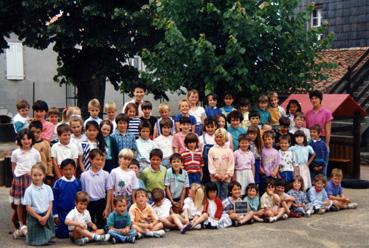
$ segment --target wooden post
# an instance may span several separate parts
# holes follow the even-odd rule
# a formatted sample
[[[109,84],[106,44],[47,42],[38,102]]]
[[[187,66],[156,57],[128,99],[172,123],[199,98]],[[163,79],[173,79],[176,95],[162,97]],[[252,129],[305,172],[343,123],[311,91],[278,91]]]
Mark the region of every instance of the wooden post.
[[[356,112],[354,113],[353,122],[353,164],[352,175],[354,179],[360,179],[360,146],[361,142],[360,125],[361,118],[360,116],[360,112]]]

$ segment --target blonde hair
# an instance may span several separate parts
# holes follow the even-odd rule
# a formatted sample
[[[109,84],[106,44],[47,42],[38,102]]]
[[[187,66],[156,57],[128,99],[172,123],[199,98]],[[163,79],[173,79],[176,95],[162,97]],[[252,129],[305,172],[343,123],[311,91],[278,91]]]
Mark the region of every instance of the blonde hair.
[[[169,103],[161,103],[158,108],[159,113],[161,113],[165,110],[168,110],[169,113],[171,110],[169,105],[167,104]]]
[[[72,122],[79,122],[83,130],[83,125],[84,127],[83,122],[83,121],[81,117],[76,116],[72,116],[69,121],[69,125],[71,125]]]
[[[58,115],[59,117],[59,113],[60,113],[58,108],[54,107],[53,107],[49,109],[48,114],[49,115]]]
[[[188,103],[186,104],[190,105],[187,99],[181,99],[178,104],[178,109],[180,109],[182,103]]]
[[[132,150],[128,149],[122,149],[119,153],[119,158],[127,158],[132,160],[134,156],[134,154]]]
[[[112,110],[112,109],[116,111],[117,109],[116,103],[114,102],[107,102],[104,107],[105,112],[109,111],[107,110]]]
[[[81,114],[81,109],[79,107],[75,106],[69,106],[64,109],[62,115],[62,122],[65,123],[70,122],[70,121],[72,117],[76,118],[79,117],[79,119],[82,119]]]
[[[228,140],[228,134],[226,130],[227,129],[221,128],[219,128],[215,131],[214,135],[216,136],[217,135],[222,135],[224,139],[225,142],[229,141]]]
[[[191,190],[193,191],[194,195],[194,204],[197,209],[201,208],[203,204],[205,195],[204,192],[203,188],[200,184],[196,183],[193,183],[191,186]]]
[[[43,175],[46,175],[46,166],[40,162],[32,166],[31,171],[31,175],[33,171],[38,169],[42,171]]]
[[[341,169],[335,168],[333,169],[332,169],[331,173],[331,177],[337,177],[341,178],[343,177],[343,173]]]
[[[93,99],[91,99],[88,103],[88,109],[93,108],[98,108],[100,111],[101,106],[99,100],[95,98]]]

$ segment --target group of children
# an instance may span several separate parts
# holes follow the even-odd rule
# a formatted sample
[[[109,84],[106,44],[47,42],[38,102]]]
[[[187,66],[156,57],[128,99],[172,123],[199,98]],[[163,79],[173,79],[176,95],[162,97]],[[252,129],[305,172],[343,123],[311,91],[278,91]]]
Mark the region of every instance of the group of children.
[[[59,113],[55,107],[49,110],[46,102],[39,100],[33,104],[34,119],[28,117],[29,105],[24,99],[17,103],[18,114],[14,119],[18,147],[12,154],[13,181],[10,193],[14,213],[13,220],[16,230],[13,234],[14,238],[25,236],[29,245],[46,245],[54,242],[52,237],[71,238],[77,245],[83,245],[90,241],[120,243],[126,242],[133,243],[140,237],[162,237],[168,230],[177,229],[183,234],[190,230],[204,228],[215,229],[263,221],[272,222],[290,217],[309,216],[314,213],[358,207],[343,195],[341,184],[342,170],[332,169],[330,182],[326,183],[326,173],[328,165],[328,147],[320,135],[322,130],[318,124],[307,129],[304,125],[304,117],[298,102],[293,100],[287,105],[287,113],[278,104],[278,96],[276,92],[260,97],[256,108],[252,111],[247,99],[241,99],[238,108],[233,107],[234,97],[230,94],[225,94],[224,107],[218,108],[216,94],[207,95],[207,108],[199,107],[199,93],[195,90],[189,90],[187,97],[179,102],[179,114],[171,117],[169,105],[164,103],[159,106],[160,118],[151,117],[152,103],[143,100],[145,87],[139,86],[134,89],[134,99],[126,104],[119,115],[115,103],[107,103],[104,110],[106,119],[99,119],[100,105],[97,99],[92,99],[88,105],[89,117],[83,122],[79,107],[70,107],[64,110],[61,123],[57,117]]]

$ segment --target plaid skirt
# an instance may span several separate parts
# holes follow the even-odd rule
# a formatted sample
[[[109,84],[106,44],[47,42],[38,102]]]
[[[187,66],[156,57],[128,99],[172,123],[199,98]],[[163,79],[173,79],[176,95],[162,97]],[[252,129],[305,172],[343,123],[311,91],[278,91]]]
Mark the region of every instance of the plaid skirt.
[[[55,235],[54,222],[52,214],[49,216],[48,220],[45,225],[41,225],[35,218],[28,214],[27,215],[27,230],[28,230],[26,238],[26,242],[28,245],[32,245],[36,246],[41,245],[45,245],[49,244],[49,243]],[[39,215],[44,216],[46,213],[42,214]]]
[[[32,183],[31,176],[27,174],[26,174],[19,177],[14,177],[12,183],[10,191],[10,197],[12,203],[19,205],[17,204],[21,204],[21,200],[24,196],[26,190],[31,184]]]

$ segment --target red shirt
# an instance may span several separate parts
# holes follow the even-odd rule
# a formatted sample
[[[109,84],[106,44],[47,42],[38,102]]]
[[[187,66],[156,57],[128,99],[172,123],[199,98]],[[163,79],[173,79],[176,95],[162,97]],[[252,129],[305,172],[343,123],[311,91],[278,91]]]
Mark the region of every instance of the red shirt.
[[[189,174],[196,173],[200,173],[201,169],[204,165],[204,163],[202,157],[202,153],[198,151],[192,152],[187,150],[187,151],[182,152],[181,154],[183,161],[184,168]]]

